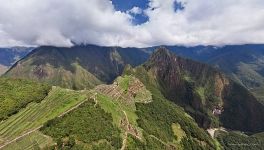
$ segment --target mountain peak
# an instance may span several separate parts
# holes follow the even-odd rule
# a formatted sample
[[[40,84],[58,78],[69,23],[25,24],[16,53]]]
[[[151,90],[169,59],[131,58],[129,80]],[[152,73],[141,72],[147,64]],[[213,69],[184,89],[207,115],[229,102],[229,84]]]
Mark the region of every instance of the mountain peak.
[[[164,47],[161,47],[157,49],[156,48],[155,53],[154,51],[149,60],[149,62],[152,64],[162,64],[166,62],[170,62],[174,59],[176,59],[176,57],[172,57],[176,55],[174,54]]]
[[[172,54],[168,49],[164,47],[159,47],[161,48],[156,49],[154,53],[153,52],[152,56],[157,56],[162,57],[167,56],[168,57],[172,55]]]

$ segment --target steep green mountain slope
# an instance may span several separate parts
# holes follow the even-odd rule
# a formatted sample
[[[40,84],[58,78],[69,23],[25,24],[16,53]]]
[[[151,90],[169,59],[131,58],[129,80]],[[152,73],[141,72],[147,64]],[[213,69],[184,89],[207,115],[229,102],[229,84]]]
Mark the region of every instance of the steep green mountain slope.
[[[44,98],[41,102],[32,102],[28,104],[25,108],[19,110],[19,112],[11,116],[5,120],[0,123],[0,148],[9,144],[14,145],[12,144],[17,144],[15,139],[20,140],[23,138],[22,141],[28,141],[28,143],[24,143],[26,147],[32,145],[31,140],[27,140],[31,134],[35,135],[40,138],[34,140],[41,140],[44,144],[51,139],[40,133],[36,133],[40,127],[49,120],[56,118],[54,117],[62,116],[82,103],[86,101],[89,96],[89,92],[74,91],[66,89],[62,89],[57,87],[53,87],[53,89],[49,92],[48,96]]]
[[[110,83],[121,73],[126,63],[135,66],[141,64],[148,58],[150,52],[157,48],[153,47],[143,49],[131,48],[102,47],[90,45],[87,46],[77,46],[70,48],[42,47],[38,48],[31,54],[22,60],[11,69],[7,75],[7,76],[27,78],[32,78],[38,81],[47,81],[54,85],[58,85],[69,88],[78,89],[91,88],[100,83],[99,81]],[[231,45],[229,46],[218,47],[212,46],[197,46],[193,47],[175,46],[166,46],[166,47],[180,56],[182,56],[207,63],[218,68],[223,71],[233,79],[247,88],[264,104],[264,62],[264,45]],[[7,55],[6,52],[11,52],[6,50],[0,50],[0,61],[5,61],[0,65],[0,69],[3,73],[14,61],[14,55]]]
[[[45,98],[40,103],[32,102],[25,108],[0,123],[0,147],[5,150],[14,149],[52,149],[54,148],[73,149],[143,149],[216,149],[220,147],[215,140],[211,139],[209,135],[203,129],[199,128],[195,121],[178,106],[171,102],[165,99],[152,82],[147,82],[151,79],[144,78],[142,81],[131,75],[124,75],[117,78],[112,85],[99,85],[94,89],[89,91],[85,90],[80,91],[76,91],[54,87]]]
[[[235,131],[229,132],[221,132],[221,131],[215,134],[217,134],[217,139],[221,144],[225,150],[246,150],[250,149],[255,150],[261,150],[263,149],[264,141],[264,132],[248,136],[243,133],[239,132],[233,132]]]
[[[0,119],[1,121],[6,119],[10,116],[16,113],[21,109],[25,107],[26,107],[26,105],[32,102],[39,102],[46,97],[51,87],[50,86],[46,84],[42,84],[35,82],[27,80],[17,79],[0,78]]]
[[[10,67],[16,62],[20,59],[22,58],[32,50],[34,48],[20,47],[13,47],[11,48],[0,48],[0,75],[1,75],[7,71],[9,67]]]
[[[75,89],[80,89],[96,87],[90,90],[75,91],[54,86],[48,95],[43,96],[43,89],[49,91],[49,86],[31,81],[18,79],[3,79],[3,86],[10,81],[19,81],[24,84],[26,89],[33,91],[39,89],[40,95],[36,101],[29,99],[23,107],[0,123],[0,147],[6,145],[3,149],[36,149],[40,148],[53,149],[134,149],[215,149],[228,148],[234,142],[241,143],[246,140],[261,143],[263,139],[259,134],[250,137],[233,135],[233,132],[227,133],[217,133],[217,138],[219,142],[209,136],[204,129],[222,126],[228,129],[250,132],[260,132],[264,130],[263,107],[249,91],[244,87],[231,80],[217,70],[207,65],[177,56],[163,48],[154,52],[148,61],[142,65],[134,68],[127,64],[137,65],[143,62],[149,54],[141,50],[133,52],[133,48],[124,50],[120,48],[105,48],[93,46],[78,46],[71,49],[44,47],[46,49],[34,51],[14,66],[6,75],[14,77],[31,78],[37,80]],[[16,94],[20,91],[10,92],[14,89],[24,89],[28,96],[28,91],[19,86],[13,87],[11,83],[2,97],[7,97],[8,93]],[[111,85],[101,84],[110,82],[124,70],[123,75],[115,79]],[[30,83],[34,83],[34,89],[30,88]],[[137,58],[141,53],[143,53],[143,57]],[[15,97],[9,96],[11,100]]]
[[[49,121],[41,130],[45,134],[51,136],[57,143],[57,148],[65,147],[69,149],[132,149],[130,150],[139,149],[217,149],[216,141],[210,138],[210,137],[204,130],[200,128],[190,116],[185,113],[183,109],[165,99],[159,91],[148,80],[140,80],[133,76],[123,75],[125,76],[120,77],[111,85],[102,85],[98,86],[93,90],[94,94],[88,101],[83,104],[77,109],[67,114],[63,117]]]
[[[220,56],[208,60],[208,63],[212,64],[218,68],[220,68],[224,71],[228,73],[232,78],[243,85],[251,91],[256,97],[260,99],[263,104],[264,104],[264,46],[263,49],[256,49],[252,48],[244,49],[240,49],[236,51],[233,51],[229,53],[226,53]]]
[[[264,63],[264,45],[232,45],[228,46],[220,47],[207,46],[187,47],[173,46],[167,47],[178,55],[186,57],[213,65],[226,73],[233,79],[249,89],[260,101],[264,104]]]
[[[144,77],[149,76],[157,86],[163,95],[168,99],[179,105],[184,107],[187,112],[191,114],[201,127],[208,128],[212,127],[223,126],[230,129],[254,132],[264,131],[264,119],[262,115],[264,112],[264,108],[248,90],[229,79],[213,68],[208,65],[179,57],[165,49],[161,48],[153,54],[149,60],[141,67],[139,67],[135,70]],[[213,114],[213,111],[219,111],[219,114]]]
[[[138,65],[144,62],[148,57],[148,53],[140,49],[132,48],[128,48],[102,47],[90,45],[85,46],[77,46],[70,48],[46,47],[41,47],[36,49],[32,52],[26,57],[14,65],[5,75],[9,77],[33,79],[37,81],[44,81],[52,84],[53,85],[57,85],[68,88],[74,89],[78,89],[91,88],[101,83],[101,82],[108,83],[114,80],[117,76],[121,74],[125,65],[130,64],[134,66]]]

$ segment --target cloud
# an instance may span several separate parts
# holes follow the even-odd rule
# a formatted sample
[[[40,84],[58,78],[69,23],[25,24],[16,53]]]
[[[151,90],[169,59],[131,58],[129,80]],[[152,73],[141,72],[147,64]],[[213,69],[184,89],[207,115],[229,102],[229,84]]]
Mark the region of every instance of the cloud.
[[[141,14],[143,13],[141,12],[143,12],[141,8],[134,6],[136,7],[134,7],[126,12],[129,13],[136,15]]]
[[[130,15],[116,11],[110,1],[102,0],[28,0],[7,0],[9,1],[0,0],[0,30],[6,33],[8,37],[16,41],[22,42],[26,44],[35,45],[45,45],[66,46],[70,46],[72,41],[105,45],[110,45],[114,43],[118,37],[129,37],[131,33]]]
[[[109,46],[121,46],[126,47],[130,46],[137,47],[143,47],[157,45],[196,45],[200,44],[211,45],[236,44],[251,43],[264,43],[264,0],[258,0],[178,0],[177,3],[181,3],[185,9],[175,11],[175,0],[150,0],[148,9],[142,10],[141,8],[135,7],[125,12],[116,11],[111,1],[107,0],[7,0],[0,0],[0,46],[31,45],[71,46],[73,41],[76,43],[85,43]],[[142,24],[138,25],[133,24],[133,15],[138,14],[143,13],[148,17],[148,21]]]

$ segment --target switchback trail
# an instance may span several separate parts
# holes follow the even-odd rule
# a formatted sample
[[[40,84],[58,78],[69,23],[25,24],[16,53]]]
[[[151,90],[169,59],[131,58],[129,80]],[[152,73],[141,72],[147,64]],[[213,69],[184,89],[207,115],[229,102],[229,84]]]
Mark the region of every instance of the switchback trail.
[[[124,116],[125,114],[126,122],[126,127],[125,132],[125,136],[123,140],[123,144],[122,145],[121,150],[125,150],[127,142],[128,130],[129,121],[127,115],[125,111],[123,109]]]

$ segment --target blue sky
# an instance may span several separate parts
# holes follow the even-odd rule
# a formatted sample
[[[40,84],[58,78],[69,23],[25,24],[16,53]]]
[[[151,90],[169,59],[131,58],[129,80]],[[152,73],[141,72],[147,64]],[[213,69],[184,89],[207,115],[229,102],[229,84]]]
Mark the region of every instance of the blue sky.
[[[112,0],[112,2],[116,10],[119,11],[125,12],[130,10],[134,7],[138,7],[143,10],[144,10],[148,8],[149,0]],[[139,25],[148,21],[149,21],[149,19],[147,15],[142,12],[141,14],[129,14],[134,17],[133,18],[132,20],[133,24],[138,25]],[[184,9],[184,7],[182,3],[177,1],[175,1],[173,7],[174,7],[174,11],[177,12]]]
[[[136,6],[142,8],[142,9],[146,9],[148,5],[148,0],[112,0],[113,3],[116,9],[116,10],[125,11],[129,10]]]
[[[148,8],[148,0],[112,0],[112,2],[116,10],[119,11],[125,12],[132,9],[134,7],[138,7],[142,9],[143,10]],[[137,25],[137,24],[141,24],[147,22],[149,18],[143,13],[139,14],[130,14],[134,17],[132,21],[132,22]]]

